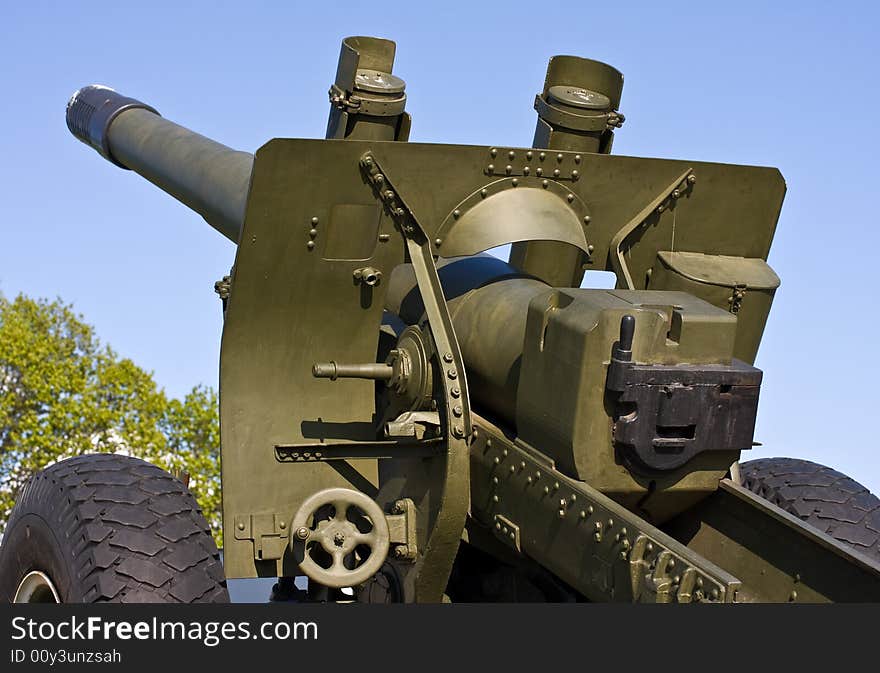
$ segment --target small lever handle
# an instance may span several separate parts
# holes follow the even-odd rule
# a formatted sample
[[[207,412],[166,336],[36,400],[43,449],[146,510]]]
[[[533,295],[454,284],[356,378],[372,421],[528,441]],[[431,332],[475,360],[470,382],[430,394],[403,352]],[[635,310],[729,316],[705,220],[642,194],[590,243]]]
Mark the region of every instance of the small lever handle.
[[[614,392],[622,392],[625,388],[625,375],[632,361],[632,350],[635,326],[635,317],[629,313],[621,318],[619,338],[612,347],[610,363],[608,369],[606,384],[607,390]]]

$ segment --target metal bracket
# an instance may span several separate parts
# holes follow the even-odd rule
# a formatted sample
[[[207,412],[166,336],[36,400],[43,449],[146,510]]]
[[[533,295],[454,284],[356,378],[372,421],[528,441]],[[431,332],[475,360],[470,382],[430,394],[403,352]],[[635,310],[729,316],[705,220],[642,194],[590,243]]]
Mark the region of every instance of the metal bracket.
[[[540,93],[535,99],[534,107],[540,118],[553,126],[559,126],[570,129],[581,131],[593,132],[611,130],[622,127],[626,117],[616,110],[604,111],[590,110],[591,114],[576,114],[571,109],[563,110],[547,101]]]
[[[646,225],[647,218],[654,213],[662,213],[669,207],[672,202],[682,197],[691,190],[697,179],[692,168],[688,168],[620,229],[611,241],[611,264],[619,279],[623,278],[626,284],[626,289],[636,290],[624,255],[624,244],[629,236],[640,227]]]
[[[438,378],[444,399],[437,403],[444,413],[447,450],[443,474],[442,489],[433,523],[416,577],[416,599],[422,601],[441,602],[456,554],[467,514],[469,498],[469,472],[468,439],[471,433],[471,416],[465,367],[437,271],[429,240],[424,229],[372,152],[367,151],[361,158],[360,166],[364,176],[403,236],[422,299],[440,370]]]
[[[448,435],[457,439],[463,439],[471,433],[469,401],[464,365],[447,306],[427,235],[401,196],[395,189],[371,152],[366,152],[361,159],[361,167],[404,237],[425,309],[431,334],[446,374],[441,380],[446,396]]]
[[[439,413],[432,411],[408,411],[402,413],[396,418],[385,423],[385,433],[386,437],[399,439],[406,438],[422,439],[426,436],[436,436],[440,431]]]
[[[658,545],[646,535],[638,535],[628,558],[634,595],[640,603],[732,602],[734,598],[731,594],[737,585],[726,584],[699,570],[671,551]]]
[[[497,535],[499,535],[504,542],[510,545],[519,552],[522,552],[520,532],[520,527],[505,516],[498,514],[494,514],[494,527]]]
[[[353,441],[352,442],[279,444],[275,446],[275,457],[278,462],[316,462],[343,461],[365,459],[385,459],[441,456],[445,449],[442,437],[421,440]]]
[[[413,562],[417,559],[418,553],[416,531],[416,507],[412,500],[407,498],[396,501],[391,514],[385,516],[388,523],[391,544],[396,546],[393,551],[394,558],[398,560]]]
[[[274,560],[281,559],[288,545],[289,539],[288,523],[289,517],[275,513],[236,515],[234,519],[234,539],[239,540],[249,540],[253,542],[254,548],[254,560]]]
[[[354,93],[350,94],[334,84],[330,88],[328,93],[331,104],[343,112],[349,114],[362,114],[372,116],[397,116],[405,111],[406,95],[402,93],[396,97],[383,97],[367,98]]]
[[[748,288],[746,284],[736,284],[734,287],[731,295],[729,299],[730,306],[729,313],[736,315],[740,311],[744,297]]]

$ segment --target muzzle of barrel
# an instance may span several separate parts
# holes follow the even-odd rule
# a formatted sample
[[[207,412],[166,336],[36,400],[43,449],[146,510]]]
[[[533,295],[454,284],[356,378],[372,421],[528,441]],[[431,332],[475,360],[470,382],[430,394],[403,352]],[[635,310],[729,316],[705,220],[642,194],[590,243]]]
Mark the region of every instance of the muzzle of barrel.
[[[111,88],[99,85],[89,85],[76,91],[69,100],[66,110],[66,120],[68,128],[75,137],[96,150],[106,159],[126,170],[129,169],[113,157],[110,147],[107,132],[112,121],[123,111],[140,108],[161,116],[154,108],[138,100],[121,95]]]

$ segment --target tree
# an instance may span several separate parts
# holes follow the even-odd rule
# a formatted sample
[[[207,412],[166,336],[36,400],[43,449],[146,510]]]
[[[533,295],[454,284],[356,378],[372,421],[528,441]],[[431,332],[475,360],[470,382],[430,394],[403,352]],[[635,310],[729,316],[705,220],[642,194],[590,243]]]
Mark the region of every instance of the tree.
[[[36,471],[65,458],[93,452],[123,453],[147,460],[173,473],[190,475],[189,485],[213,531],[218,546],[222,546],[220,492],[218,398],[212,389],[197,385],[182,400],[169,398],[148,373],[100,342],[93,329],[67,304],[19,295],[13,302],[0,295],[0,533],[5,525],[19,489]]]

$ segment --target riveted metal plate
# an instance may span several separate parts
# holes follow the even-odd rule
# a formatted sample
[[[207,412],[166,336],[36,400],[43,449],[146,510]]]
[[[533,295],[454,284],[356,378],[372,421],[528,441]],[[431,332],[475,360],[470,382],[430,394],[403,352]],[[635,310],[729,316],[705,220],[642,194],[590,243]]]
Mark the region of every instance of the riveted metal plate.
[[[509,148],[493,147],[489,151],[484,168],[484,175],[503,177],[508,176],[528,176],[558,181],[576,181],[580,179],[583,159],[582,155],[569,152],[555,152],[551,150],[526,150]]]
[[[496,514],[494,517],[494,528],[496,536],[500,537],[505,543],[512,546],[518,551],[522,552],[521,545],[520,528],[510,520],[502,515]]]
[[[542,565],[592,600],[650,602],[733,602],[740,581],[586,484],[569,478],[517,445],[480,418],[476,416],[477,428],[471,449],[472,471],[472,515],[499,534],[496,524],[511,526],[517,521],[520,551]]]

